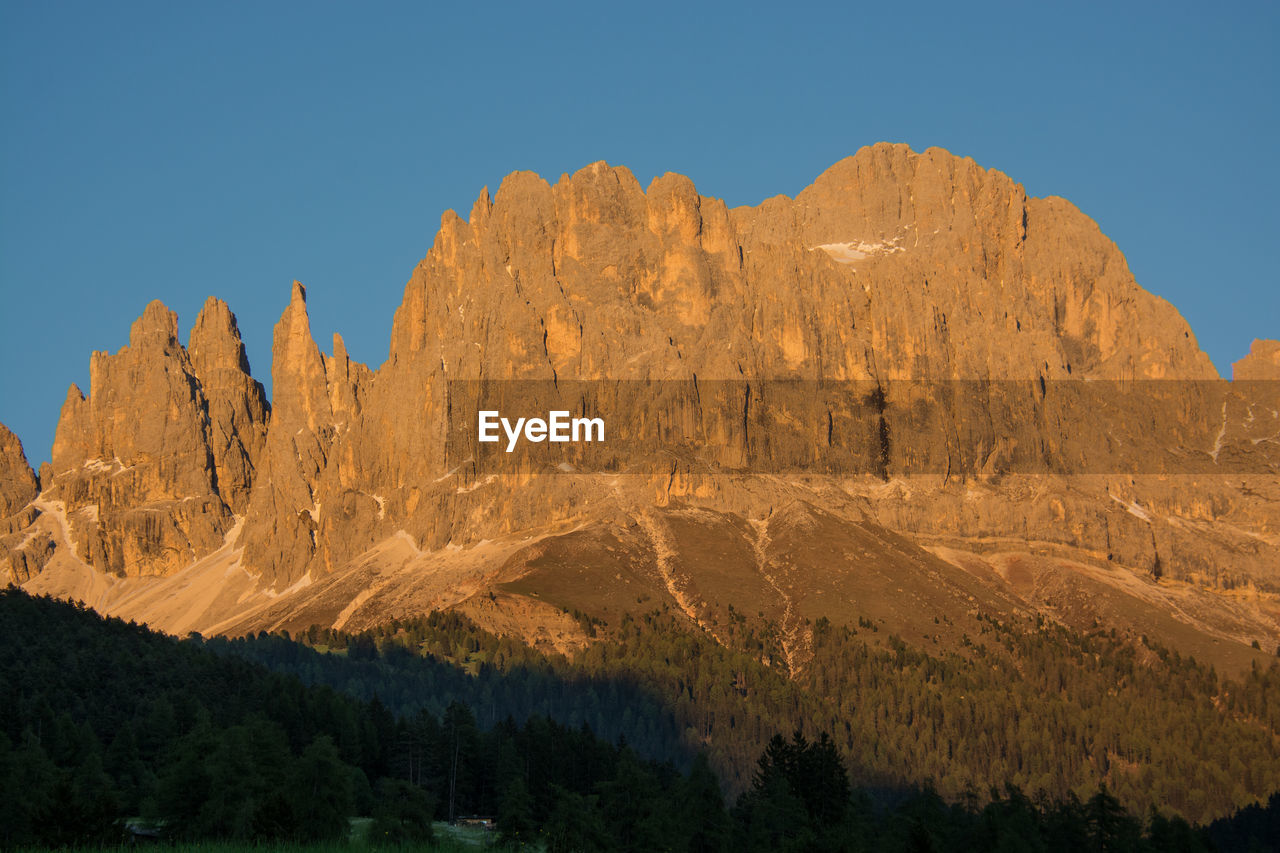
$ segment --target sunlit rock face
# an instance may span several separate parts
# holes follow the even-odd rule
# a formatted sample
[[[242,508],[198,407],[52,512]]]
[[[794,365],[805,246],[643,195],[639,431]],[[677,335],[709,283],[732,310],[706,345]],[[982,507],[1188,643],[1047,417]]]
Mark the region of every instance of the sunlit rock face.
[[[466,219],[449,210],[394,315],[387,361],[375,370],[350,360],[340,337],[326,355],[313,339],[300,283],[274,331],[271,409],[250,374],[233,316],[211,298],[182,347],[173,313],[153,302],[118,354],[95,354],[89,397],[72,388],[59,425],[51,470],[34,505],[20,482],[9,492],[35,516],[14,529],[33,531],[20,579],[65,591],[89,581],[47,555],[65,549],[97,573],[168,579],[187,625],[230,631],[318,624],[357,627],[438,607],[460,607],[492,627],[565,648],[584,641],[562,610],[606,613],[665,603],[714,633],[731,604],[781,623],[797,666],[804,659],[806,620],[874,614],[905,631],[935,635],[934,616],[948,614],[957,641],[967,612],[1042,612],[1072,624],[1110,623],[1237,664],[1280,639],[1280,513],[1272,385],[1240,383],[1229,393],[1177,310],[1135,283],[1122,254],[1088,217],[1062,198],[1033,199],[1011,178],[940,150],[879,143],[835,164],[799,195],[732,210],[673,173],[642,186],[627,168],[595,163],[553,183],[521,171],[480,194]],[[461,382],[661,383],[678,390],[630,400],[624,416],[637,429],[689,410],[707,440],[724,440],[728,473],[679,456],[662,468],[649,459],[626,475],[587,473],[568,465],[494,472],[449,446]],[[877,464],[838,476],[769,463],[804,457],[809,442],[844,441],[841,405],[768,409],[768,382],[868,383],[885,409],[867,447]],[[1105,406],[1067,405],[1055,389],[1081,382],[1188,382],[1181,406],[1144,409],[1113,424]],[[742,417],[717,421],[702,394],[712,382],[745,383]],[[1280,345],[1260,341],[1235,370],[1236,379],[1275,379]],[[1127,466],[1072,467],[1095,435]],[[943,382],[990,382],[1005,390],[958,404]],[[158,604],[135,611],[161,624],[172,614]],[[925,429],[904,414],[922,409],[938,414]],[[101,592],[103,608],[120,607],[123,593]]]
[[[1233,364],[1233,379],[1246,380],[1260,380],[1269,381],[1280,380],[1280,340],[1254,340],[1249,353],[1242,359]]]
[[[177,316],[158,301],[151,303],[132,327],[129,345],[114,354],[93,354],[89,397],[72,385],[62,410],[41,502],[56,507],[76,557],[99,571],[123,577],[169,576],[220,546],[237,513],[245,512],[257,455],[261,453],[268,411],[262,385],[252,380],[235,320],[224,303],[210,298],[196,320],[188,348],[178,341]]]
[[[20,440],[6,427],[0,424],[0,518],[7,518],[21,509],[36,496],[38,489],[37,480],[26,459]]]

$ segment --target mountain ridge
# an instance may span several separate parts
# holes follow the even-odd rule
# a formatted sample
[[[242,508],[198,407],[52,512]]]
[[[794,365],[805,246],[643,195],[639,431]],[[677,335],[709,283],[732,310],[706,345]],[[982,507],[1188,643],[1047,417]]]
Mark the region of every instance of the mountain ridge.
[[[596,162],[552,184],[529,172],[511,173],[494,194],[482,190],[466,220],[446,210],[433,245],[413,272],[395,315],[387,360],[375,370],[349,359],[339,335],[327,356],[311,336],[305,289],[297,281],[274,335],[271,405],[250,374],[231,310],[211,297],[182,347],[174,314],[156,301],[146,308],[122,351],[93,355],[89,397],[71,386],[49,464],[1,540],[11,581],[113,607],[130,601],[160,627],[221,631],[356,625],[447,606],[557,648],[587,642],[563,610],[618,610],[628,596],[670,601],[693,622],[711,630],[742,591],[794,639],[788,656],[803,666],[806,625],[829,607],[851,621],[853,601],[923,635],[933,616],[985,604],[1001,612],[1042,611],[1071,625],[1099,618],[1241,667],[1252,658],[1251,640],[1280,641],[1276,469],[1269,434],[1253,413],[1272,397],[1222,403],[1222,432],[1195,453],[1263,460],[1252,478],[1024,477],[966,468],[941,479],[908,477],[892,453],[882,478],[801,482],[748,473],[726,477],[691,468],[614,482],[599,476],[485,474],[475,464],[445,467],[450,382],[462,379],[697,381],[803,379],[847,381],[955,380],[1216,380],[1219,375],[1174,307],[1138,287],[1116,245],[1068,201],[1031,198],[1009,177],[943,151],[880,143],[832,165],[799,195],[736,208],[700,195],[689,178],[667,173],[643,190],[628,169]],[[640,592],[582,598],[561,576],[577,572],[580,587],[606,588],[625,574]],[[806,553],[804,529],[818,529],[843,558],[826,570],[821,547]],[[1264,346],[1239,378],[1269,379]],[[23,498],[23,462],[9,464],[13,504]],[[1026,424],[1011,437],[1014,444],[1041,441],[1044,427]],[[920,612],[893,602],[906,576]]]

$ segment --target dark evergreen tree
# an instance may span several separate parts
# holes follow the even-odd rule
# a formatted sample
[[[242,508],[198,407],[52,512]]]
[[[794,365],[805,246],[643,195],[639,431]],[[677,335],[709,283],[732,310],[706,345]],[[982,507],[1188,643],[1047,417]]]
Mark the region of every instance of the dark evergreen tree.
[[[378,844],[397,845],[430,841],[433,835],[432,821],[436,807],[435,801],[423,788],[398,778],[383,777],[376,786],[373,819],[368,832],[368,840]]]
[[[295,819],[295,836],[305,841],[342,838],[348,833],[348,817],[351,813],[353,802],[350,769],[343,762],[331,737],[327,735],[320,735],[313,740],[294,764],[288,784],[289,797]]]
[[[711,769],[705,753],[699,753],[695,758],[689,774],[678,788],[676,805],[677,813],[676,833],[685,841],[684,848],[688,853],[722,853],[726,850],[731,831],[731,826],[725,808],[719,781]]]
[[[557,785],[552,788],[553,806],[543,830],[548,853],[592,853],[609,849],[610,838],[594,797],[584,796],[566,788]]]
[[[502,789],[499,801],[498,826],[502,840],[510,844],[519,845],[534,842],[538,830],[534,814],[534,802],[522,777],[517,774],[510,778]]]

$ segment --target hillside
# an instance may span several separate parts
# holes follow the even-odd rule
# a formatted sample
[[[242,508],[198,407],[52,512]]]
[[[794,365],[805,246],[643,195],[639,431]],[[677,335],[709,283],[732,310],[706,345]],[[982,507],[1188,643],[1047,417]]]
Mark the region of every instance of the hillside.
[[[606,716],[628,689],[599,672],[584,679],[515,645],[504,664],[502,642],[453,615],[356,638],[323,654],[277,636],[228,641],[177,640],[67,604],[8,590],[0,592],[0,671],[8,711],[0,733],[0,791],[8,811],[0,833],[4,845],[95,845],[124,839],[127,824],[179,840],[233,839],[274,842],[344,838],[351,814],[373,815],[353,847],[427,839],[433,819],[471,813],[495,815],[502,839],[557,850],[796,850],[1039,849],[1262,850],[1277,804],[1253,805],[1204,832],[1161,810],[1135,818],[1104,787],[1058,799],[1006,785],[985,802],[972,792],[950,806],[930,787],[898,786],[851,784],[845,764],[827,733],[769,736],[733,808],[726,809],[719,784],[701,755],[691,758],[687,774],[643,759],[634,750],[535,714],[518,723],[501,711],[542,694],[587,698]],[[627,633],[629,682],[654,685],[681,666],[675,656],[660,664],[657,655],[700,648],[659,622]],[[283,675],[243,658],[259,659],[278,669],[305,672],[309,681],[342,681],[353,691],[391,689],[397,712]],[[1166,688],[1196,696],[1195,667],[1174,665]],[[900,658],[897,668],[881,657],[875,665],[907,684],[920,661]],[[661,715],[637,705],[622,726],[660,723]],[[775,709],[753,687],[746,707]],[[469,657],[472,676],[449,660],[452,653]],[[471,708],[456,699],[467,692],[480,700]],[[701,653],[714,658],[720,646],[711,642]]]

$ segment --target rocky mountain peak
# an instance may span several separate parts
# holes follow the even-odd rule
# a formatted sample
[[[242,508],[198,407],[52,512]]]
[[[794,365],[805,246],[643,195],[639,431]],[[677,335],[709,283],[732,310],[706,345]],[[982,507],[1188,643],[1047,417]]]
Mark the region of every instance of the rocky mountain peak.
[[[133,323],[130,333],[129,346],[134,349],[145,349],[154,348],[169,350],[178,345],[178,332],[177,315],[159,300],[154,300],[146,306],[142,315]]]
[[[1280,341],[1255,339],[1248,354],[1233,365],[1233,379],[1248,380],[1280,380]]]
[[[235,317],[223,300],[209,297],[192,327],[187,353],[207,405],[208,435],[220,496],[234,514],[246,512],[256,459],[260,456],[265,440],[269,408],[263,386],[250,376],[248,361]]]
[[[236,515],[246,509],[257,454],[262,450],[268,408],[261,385],[251,379],[235,319],[225,304],[216,299],[208,301],[192,329],[190,351],[178,341],[177,315],[158,301],[151,302],[131,328],[129,345],[114,353],[93,353],[88,397],[73,385],[64,404],[54,443],[50,482],[42,483],[50,499],[58,502],[78,559],[101,571],[122,575],[147,576],[168,574],[220,546]]]
[[[329,408],[323,359],[311,333],[306,305],[306,289],[299,281],[293,281],[290,301],[274,329],[273,344],[272,381],[274,390],[273,411],[275,419],[298,426],[304,425],[314,433],[333,419]]]
[[[20,441],[17,436],[4,425],[0,423],[0,519],[4,519],[16,513],[36,497],[38,490],[38,482],[26,458]]]
[[[311,334],[303,284],[294,281],[290,300],[274,330],[272,377],[275,398],[260,471],[250,501],[248,519],[238,541],[246,550],[246,568],[272,582],[295,582],[309,569],[318,549],[317,528],[324,522],[327,503],[332,513],[333,502],[325,500],[325,475],[349,481],[352,473],[349,467],[340,475],[337,465],[330,465],[335,443],[356,421],[371,374],[367,367],[350,359],[340,335],[334,336],[334,354],[328,357],[320,351]],[[350,455],[343,460],[350,466]]]
[[[189,335],[188,354],[198,374],[207,375],[216,370],[233,370],[248,375],[250,371],[249,363],[235,318],[227,303],[210,295],[199,313]]]

